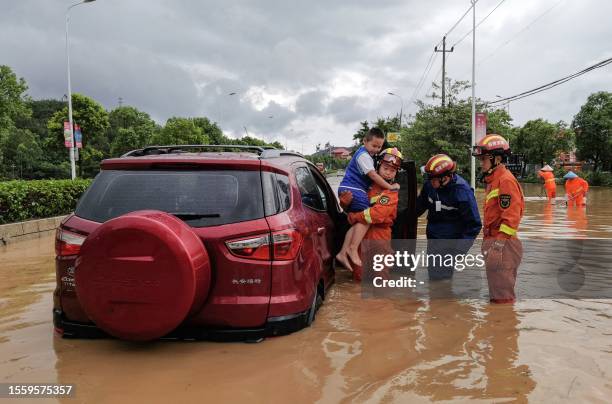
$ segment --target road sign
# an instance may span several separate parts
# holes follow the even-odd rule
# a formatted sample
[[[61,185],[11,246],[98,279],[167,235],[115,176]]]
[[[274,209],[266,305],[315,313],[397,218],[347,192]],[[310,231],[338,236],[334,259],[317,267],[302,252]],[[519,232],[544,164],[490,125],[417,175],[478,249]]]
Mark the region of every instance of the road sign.
[[[398,132],[388,132],[387,135],[387,141],[390,143],[397,143],[400,139],[400,133]]]

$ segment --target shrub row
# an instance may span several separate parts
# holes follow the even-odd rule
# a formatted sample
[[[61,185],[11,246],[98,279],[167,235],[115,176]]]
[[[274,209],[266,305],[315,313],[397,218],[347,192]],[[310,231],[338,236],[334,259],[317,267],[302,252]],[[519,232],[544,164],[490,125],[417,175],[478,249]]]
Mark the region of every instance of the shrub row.
[[[0,182],[0,224],[16,222],[32,219],[57,216],[70,213],[75,209],[78,200],[92,182],[90,179],[79,179],[75,180],[34,180],[28,181],[20,180]]]

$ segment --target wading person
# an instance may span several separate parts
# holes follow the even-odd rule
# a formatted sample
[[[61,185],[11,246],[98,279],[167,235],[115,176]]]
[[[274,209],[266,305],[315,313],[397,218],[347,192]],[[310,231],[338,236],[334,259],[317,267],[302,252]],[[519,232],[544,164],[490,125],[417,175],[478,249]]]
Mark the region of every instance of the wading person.
[[[563,178],[566,180],[565,185],[565,189],[567,201],[567,206],[586,206],[586,195],[588,191],[589,187],[588,182],[576,174],[572,171],[569,171]]]
[[[349,163],[344,176],[338,188],[338,195],[349,191],[352,195],[352,201],[347,211],[349,213],[362,212],[367,210],[370,206],[368,191],[372,184],[384,190],[400,189],[398,184],[391,184],[378,174],[374,166],[373,156],[381,150],[385,139],[384,133],[378,128],[371,128],[363,139],[363,145],[357,150]],[[342,248],[335,258],[345,267],[352,271],[350,261],[360,266],[361,262],[358,252],[359,244],[368,230],[369,222],[362,223],[358,222],[351,226],[345,237]]]
[[[348,215],[349,223],[353,224],[363,224],[368,225],[368,229],[363,239],[370,240],[389,241],[383,244],[377,243],[376,247],[381,247],[386,251],[373,251],[378,254],[391,252],[390,241],[392,237],[392,227],[397,215],[397,209],[399,197],[396,189],[388,189],[377,184],[373,184],[368,192],[369,204],[368,208],[362,211],[356,212],[350,212]],[[388,148],[381,153],[377,161],[376,171],[389,185],[393,184],[397,173],[400,168],[403,157],[401,153],[395,148]],[[340,203],[343,208],[350,205],[353,194],[349,192],[344,192],[340,198]],[[353,270],[353,279],[360,282],[362,275],[362,268],[356,262],[354,268],[348,268]],[[362,251],[366,257],[371,251]]]
[[[538,175],[544,182],[543,185],[545,189],[549,202],[556,198],[556,186],[555,179],[552,167],[547,164],[539,170]]]
[[[425,181],[416,202],[416,212],[419,217],[426,211],[428,211],[426,233],[428,240],[428,254],[450,254],[455,255],[464,254],[469,250],[482,227],[479,211],[472,188],[460,175],[456,174],[456,163],[448,156],[444,154],[437,154],[430,158],[422,169]],[[453,267],[430,265],[428,269],[429,280],[450,279],[453,274]],[[457,239],[465,241],[459,242],[445,241]],[[441,240],[436,242],[431,240]]]
[[[524,199],[522,189],[514,176],[504,165],[510,153],[509,143],[501,135],[491,134],[481,139],[473,149],[473,155],[479,159],[482,174],[481,178],[486,183],[484,209],[483,245],[482,250],[485,260],[490,300],[494,303],[511,303],[515,301],[515,293],[514,289],[518,267],[522,258],[522,245],[517,236],[519,226],[524,210]]]

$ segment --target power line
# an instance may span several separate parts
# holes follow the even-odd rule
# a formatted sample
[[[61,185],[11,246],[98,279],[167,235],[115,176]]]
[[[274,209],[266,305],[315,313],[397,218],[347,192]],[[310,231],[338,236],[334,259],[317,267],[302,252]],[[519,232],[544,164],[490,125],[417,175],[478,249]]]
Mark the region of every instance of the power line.
[[[612,63],[612,57],[611,57],[586,68],[580,71],[569,75],[562,78],[527,91],[511,96],[488,102],[489,105],[493,105],[505,102],[513,101],[527,97],[552,88],[564,83],[589,72],[596,69],[600,68]]]
[[[425,68],[409,101],[409,105],[413,103],[417,98],[423,85],[426,80],[426,78],[430,71],[437,57],[437,53],[435,51],[431,53]],[[447,32],[445,35],[447,35],[451,33],[465,17],[469,12],[476,4],[480,0],[475,0],[474,2],[459,19],[455,23]],[[438,46],[443,41],[441,40],[435,45]]]
[[[476,0],[466,11],[454,25],[448,30],[444,36],[448,36],[458,25],[472,9],[472,7],[474,7],[478,1],[479,0]]]
[[[533,20],[526,26],[505,42],[498,47],[491,53],[479,61],[477,64],[478,65],[482,64],[483,62],[491,57],[498,51],[509,44],[512,41],[521,34],[527,30],[543,17],[565,0],[560,0]]]
[[[425,72],[420,81],[410,101],[410,104],[415,101],[418,97],[429,74],[437,58],[438,54],[434,52],[434,56]]]
[[[479,21],[475,28],[478,28],[495,10],[503,4],[506,0],[501,0],[484,18]],[[453,47],[457,46],[460,43],[470,34],[471,34],[473,30],[470,30],[460,39],[451,46]]]

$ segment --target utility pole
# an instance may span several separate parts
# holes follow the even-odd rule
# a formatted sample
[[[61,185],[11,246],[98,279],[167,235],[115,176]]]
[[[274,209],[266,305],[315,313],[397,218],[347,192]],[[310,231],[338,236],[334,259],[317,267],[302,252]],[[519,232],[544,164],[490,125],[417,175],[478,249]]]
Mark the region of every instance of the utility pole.
[[[476,108],[475,99],[476,95],[475,91],[476,85],[475,79],[476,53],[476,12],[475,10],[476,0],[471,0],[472,8],[473,19],[472,42],[472,83],[471,81],[472,89],[472,115],[471,146],[475,146],[476,127],[475,129],[476,121],[475,115],[476,113]],[[475,189],[475,157],[471,154],[470,162],[471,174],[471,178],[470,182],[472,189],[476,190]]]
[[[442,58],[442,107],[446,106],[445,105],[445,53],[449,53],[454,51],[454,47],[450,47],[452,48],[450,50],[446,50],[446,36],[443,37],[442,45],[442,50],[438,50],[437,45],[434,49],[435,52],[441,52],[443,53]]]

